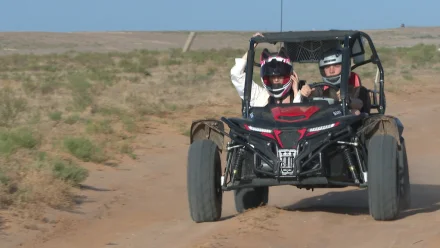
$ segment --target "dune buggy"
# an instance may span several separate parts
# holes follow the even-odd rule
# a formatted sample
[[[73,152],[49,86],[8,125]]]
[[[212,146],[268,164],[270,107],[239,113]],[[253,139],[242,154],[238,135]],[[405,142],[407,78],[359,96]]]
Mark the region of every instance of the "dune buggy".
[[[221,217],[223,192],[234,190],[235,205],[238,212],[268,204],[269,186],[290,185],[305,189],[324,188],[338,188],[352,186],[368,189],[369,213],[376,220],[392,220],[397,218],[401,210],[409,208],[410,202],[410,190],[408,165],[402,125],[398,118],[385,114],[386,105],[384,90],[384,70],[371,38],[366,32],[347,30],[330,30],[326,31],[284,32],[263,33],[264,37],[254,37],[250,39],[246,69],[245,93],[242,103],[242,117],[222,117],[221,120],[210,119],[194,121],[191,126],[190,141],[187,164],[187,186],[190,214],[194,222],[216,221]],[[339,41],[343,48],[342,82],[340,86],[341,102],[325,98],[314,98],[306,102],[286,104],[269,104],[264,107],[250,107],[250,99],[253,68],[259,64],[254,61],[254,42],[276,44],[281,42],[287,50],[292,61],[299,63],[317,63],[325,48]],[[371,109],[358,115],[354,115],[349,112],[347,103],[349,99],[347,95],[349,72],[366,63],[373,63],[378,69],[373,89],[368,89]],[[221,168],[221,153],[226,150],[226,166]],[[366,60],[365,39],[370,47],[371,55]],[[308,84],[312,87],[326,86],[324,81]],[[224,150],[224,136],[231,138]],[[229,128],[229,132],[225,131],[224,122]]]

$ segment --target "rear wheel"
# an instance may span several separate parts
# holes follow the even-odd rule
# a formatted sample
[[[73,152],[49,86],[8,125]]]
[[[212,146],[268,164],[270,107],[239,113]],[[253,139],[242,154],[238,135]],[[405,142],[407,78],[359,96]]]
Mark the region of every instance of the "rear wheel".
[[[223,192],[221,188],[221,166],[220,153],[215,143],[210,140],[196,140],[191,145],[188,152],[187,177],[187,186],[189,205],[190,214],[193,220],[198,223],[216,221],[221,217]]]
[[[243,188],[235,190],[234,191],[234,195],[235,205],[237,212],[241,213],[248,209],[255,208],[266,205],[268,202],[269,190],[269,186],[265,186],[263,187],[247,188]]]
[[[376,220],[393,220],[399,215],[400,195],[400,183],[398,171],[398,148],[396,139],[392,136],[388,135],[375,135],[370,140],[368,146],[368,183],[369,203],[370,215]]]

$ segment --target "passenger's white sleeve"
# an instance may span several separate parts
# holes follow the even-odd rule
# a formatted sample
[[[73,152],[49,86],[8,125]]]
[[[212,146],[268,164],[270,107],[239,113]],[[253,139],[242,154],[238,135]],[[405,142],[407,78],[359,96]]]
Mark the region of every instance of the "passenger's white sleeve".
[[[299,91],[296,96],[294,98],[293,103],[298,103],[302,102],[302,99],[301,94]]]
[[[235,65],[231,68],[230,72],[231,80],[239,95],[241,99],[244,99],[244,94],[245,80],[246,74],[244,71],[244,69],[247,61],[241,58],[235,58]],[[260,86],[253,81],[252,82],[251,93],[250,106],[260,107],[267,106],[268,102],[269,95],[264,88]]]

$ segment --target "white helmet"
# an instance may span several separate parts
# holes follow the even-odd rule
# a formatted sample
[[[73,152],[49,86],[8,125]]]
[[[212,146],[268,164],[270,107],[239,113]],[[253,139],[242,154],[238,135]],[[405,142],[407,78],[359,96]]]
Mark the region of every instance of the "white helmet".
[[[320,71],[323,81],[329,83],[333,85],[339,85],[341,81],[341,72],[337,75],[331,76],[326,76],[325,74],[324,67],[331,65],[340,64],[342,64],[342,50],[339,45],[337,48],[330,49],[323,53],[322,57],[319,62],[319,67]]]

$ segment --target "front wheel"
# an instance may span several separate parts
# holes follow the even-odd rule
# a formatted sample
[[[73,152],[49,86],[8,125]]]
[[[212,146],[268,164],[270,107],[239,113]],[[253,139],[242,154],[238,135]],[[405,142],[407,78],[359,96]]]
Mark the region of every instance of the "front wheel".
[[[210,140],[195,140],[190,146],[188,154],[187,169],[187,187],[190,213],[192,220],[198,223],[216,221],[221,217],[223,192],[221,188],[221,166],[220,153],[215,143]]]
[[[368,146],[368,190],[370,215],[376,220],[393,220],[399,215],[400,197],[400,183],[398,169],[398,148],[396,139],[392,136],[388,135],[375,135],[370,140]]]
[[[410,208],[411,206],[411,192],[409,172],[407,155],[406,150],[405,141],[402,137],[401,146],[401,147],[398,153],[399,161],[399,168],[400,190],[400,195],[401,193],[400,202],[401,210],[405,210]]]

